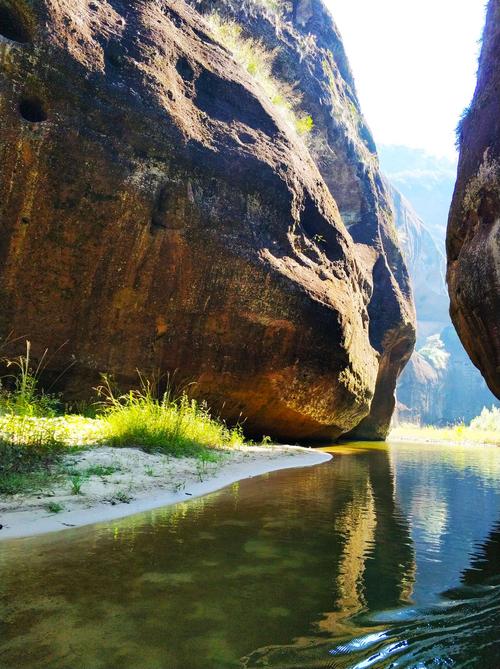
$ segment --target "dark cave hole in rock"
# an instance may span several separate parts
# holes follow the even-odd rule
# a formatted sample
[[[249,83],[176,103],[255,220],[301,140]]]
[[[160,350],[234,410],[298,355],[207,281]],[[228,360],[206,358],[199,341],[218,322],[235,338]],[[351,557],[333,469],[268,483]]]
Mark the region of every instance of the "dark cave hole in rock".
[[[341,260],[343,257],[343,252],[335,229],[321,213],[312,199],[308,194],[305,200],[303,209],[300,220],[301,225],[307,236],[320,247],[331,261]]]
[[[106,61],[114,67],[119,68],[123,66],[125,60],[124,56],[125,56],[122,46],[119,42],[115,41],[111,41],[108,45],[105,51],[105,55]]]
[[[195,103],[198,108],[212,118],[225,123],[239,122],[255,130],[259,130],[270,137],[274,136],[279,132],[275,120],[267,114],[258,98],[241,83],[224,79],[204,68],[195,83],[196,92]]]
[[[178,59],[176,66],[177,71],[180,75],[184,81],[191,82],[194,78],[195,73],[193,68],[189,62],[184,56]]]
[[[255,144],[257,140],[256,139],[255,137],[248,133],[242,132],[244,133],[240,133],[239,137],[241,142],[245,144]]]
[[[26,120],[33,123],[39,123],[47,120],[47,113],[44,104],[40,98],[32,96],[34,97],[27,97],[22,99],[19,104],[19,111],[22,117]]]
[[[23,19],[19,13],[12,8],[2,3],[0,6],[0,35],[12,41],[15,41],[21,43],[27,43],[31,41],[31,35]]]

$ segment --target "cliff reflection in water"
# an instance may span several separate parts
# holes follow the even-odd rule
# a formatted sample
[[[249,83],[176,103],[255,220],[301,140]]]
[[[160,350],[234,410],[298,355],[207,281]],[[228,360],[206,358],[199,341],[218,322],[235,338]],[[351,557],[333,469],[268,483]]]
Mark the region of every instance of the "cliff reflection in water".
[[[357,542],[352,542],[345,554],[345,573],[356,574],[351,618],[340,625],[338,615],[330,614],[325,630],[329,638],[325,640],[301,639],[294,646],[262,648],[246,658],[246,667],[350,669],[380,669],[393,666],[424,669],[428,667],[477,667],[481,669],[497,669],[500,650],[500,565],[500,452],[493,448],[399,444],[389,449],[391,477],[382,452],[357,452],[358,464],[366,461],[372,490],[378,490],[379,509],[363,532],[364,541],[371,534],[374,547],[367,550],[368,541],[360,551]],[[409,545],[414,547],[415,559],[406,563]],[[410,600],[407,606],[397,606],[398,596],[401,601]],[[358,633],[354,638],[352,633],[356,625]],[[374,527],[379,529],[376,539]]]
[[[332,565],[335,585],[332,593],[333,609],[320,624],[320,629],[338,635],[340,621],[361,610],[391,607],[410,599],[415,573],[414,553],[408,526],[396,505],[393,477],[387,449],[377,449],[367,453],[358,452],[350,457],[341,456],[337,466],[338,476],[333,484],[335,488],[332,509],[338,552]]]
[[[202,499],[116,522],[47,537],[0,544],[0,665],[6,669],[65,669],[71,665],[97,669],[121,666],[131,669],[224,669],[242,667],[352,667],[379,634],[382,652],[411,605],[433,604],[444,589],[459,586],[462,572],[471,566],[475,542],[485,542],[500,514],[498,452],[488,449],[488,462],[479,454],[448,457],[441,449],[423,449],[414,446],[376,447],[360,445],[335,449],[333,462],[314,468],[279,472],[243,482]],[[393,643],[409,639],[405,633]],[[458,519],[462,519],[462,530],[457,532]]]

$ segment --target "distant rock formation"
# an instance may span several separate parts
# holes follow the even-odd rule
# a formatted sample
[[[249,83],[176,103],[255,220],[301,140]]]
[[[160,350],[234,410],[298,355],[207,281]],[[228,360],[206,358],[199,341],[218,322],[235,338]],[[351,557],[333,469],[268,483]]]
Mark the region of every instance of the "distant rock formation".
[[[484,380],[470,361],[453,327],[449,325],[442,333],[430,336],[422,347],[414,353],[399,380],[397,393],[398,399],[397,421],[440,426],[464,422],[468,424],[472,419],[480,414],[483,408],[499,404],[489,390]]]
[[[245,419],[249,433],[285,439],[333,439],[345,432],[374,439],[386,436],[393,408],[396,378],[411,354],[415,339],[414,314],[408,277],[398,244],[372,141],[362,117],[340,36],[321,1],[296,2],[288,15],[278,17],[263,3],[209,2],[209,7],[225,9],[244,23],[243,29],[277,53],[272,76],[301,82],[302,103],[315,121],[309,150],[259,84],[216,39],[199,13],[181,0],[94,3],[9,0],[2,4],[0,36],[0,164],[0,337],[11,332],[53,352],[46,371],[55,379],[72,359],[73,365],[60,381],[66,396],[82,397],[98,382],[100,372],[110,372],[123,387],[135,384],[137,368],[146,374],[170,372],[229,421]]]
[[[390,182],[410,203],[420,219],[425,222],[425,226],[440,249],[444,248],[448,215],[456,178],[456,162],[448,158],[431,155],[420,149],[397,145],[379,145],[378,147],[382,171]]]
[[[448,300],[444,276],[445,258],[438,245],[409,202],[394,188],[388,184],[393,199],[395,220],[402,248],[406,258],[412,280],[417,314],[417,349],[400,377],[397,388],[398,406],[396,420],[400,422],[445,425],[464,421],[468,422],[479,414],[485,406],[489,407],[497,403],[479,372],[470,361],[451,324],[448,311]],[[428,186],[430,200],[435,199],[432,178]]]
[[[451,316],[462,341],[474,364],[480,369],[492,391],[500,398],[500,0],[489,1],[476,89],[472,103],[459,128],[460,157],[457,182],[450,213],[447,237],[448,270],[447,274],[451,303]]]
[[[400,242],[408,267],[412,281],[418,324],[417,334],[421,342],[431,335],[440,332],[451,323],[448,314],[449,301],[445,283],[445,275],[446,263],[445,258],[423,221],[417,215],[412,205],[399,191],[386,181],[393,203],[395,220]]]

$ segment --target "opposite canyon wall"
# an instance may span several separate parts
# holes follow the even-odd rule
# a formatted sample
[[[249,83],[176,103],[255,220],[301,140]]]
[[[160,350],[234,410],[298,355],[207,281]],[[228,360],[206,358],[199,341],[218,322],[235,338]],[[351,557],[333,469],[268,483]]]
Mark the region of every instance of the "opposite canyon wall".
[[[490,0],[488,8],[476,89],[472,103],[459,127],[460,157],[458,177],[449,218],[447,241],[448,268],[447,274],[451,303],[451,317],[463,344],[475,365],[480,369],[491,390],[500,398],[500,16],[500,0]]]

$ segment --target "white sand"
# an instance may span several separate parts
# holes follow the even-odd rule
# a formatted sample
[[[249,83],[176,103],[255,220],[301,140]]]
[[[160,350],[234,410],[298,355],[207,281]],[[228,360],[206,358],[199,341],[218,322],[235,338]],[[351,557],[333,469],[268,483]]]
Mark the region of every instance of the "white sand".
[[[80,494],[71,494],[71,482],[67,477],[59,484],[43,493],[0,498],[0,540],[31,536],[115,519],[194,498],[217,490],[237,481],[281,469],[310,466],[328,461],[333,456],[322,451],[289,446],[255,447],[250,446],[222,452],[222,460],[204,465],[199,460],[188,458],[179,459],[156,454],[148,454],[136,449],[103,447],[92,449],[68,457],[66,463],[81,473],[96,465],[116,467],[117,471],[108,476],[84,476]],[[48,509],[48,504],[60,504],[64,510],[55,514]]]

